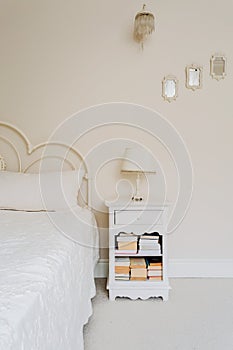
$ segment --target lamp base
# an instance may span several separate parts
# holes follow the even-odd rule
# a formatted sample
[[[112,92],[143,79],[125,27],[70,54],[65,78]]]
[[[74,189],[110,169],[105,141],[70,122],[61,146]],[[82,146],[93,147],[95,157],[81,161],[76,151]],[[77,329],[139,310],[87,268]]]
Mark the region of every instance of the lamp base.
[[[144,199],[142,197],[138,196],[133,196],[131,199],[134,201],[141,201]]]
[[[139,188],[140,182],[140,174],[141,176],[140,172],[137,173],[136,184],[136,193],[133,195],[132,200],[135,201],[142,201],[143,199],[141,195],[140,194]]]

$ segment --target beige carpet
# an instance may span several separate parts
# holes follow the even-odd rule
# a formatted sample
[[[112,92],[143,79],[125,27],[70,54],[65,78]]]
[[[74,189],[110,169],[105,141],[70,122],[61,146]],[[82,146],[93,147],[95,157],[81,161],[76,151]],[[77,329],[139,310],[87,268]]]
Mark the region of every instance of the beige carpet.
[[[169,301],[165,302],[155,298],[144,301],[138,300],[134,301],[124,298],[117,298],[115,302],[108,301],[108,295],[105,288],[106,284],[106,279],[96,279],[97,295],[93,300],[93,314],[84,330],[85,350],[208,350],[233,350],[233,279],[174,279],[170,281],[172,289],[170,293]]]

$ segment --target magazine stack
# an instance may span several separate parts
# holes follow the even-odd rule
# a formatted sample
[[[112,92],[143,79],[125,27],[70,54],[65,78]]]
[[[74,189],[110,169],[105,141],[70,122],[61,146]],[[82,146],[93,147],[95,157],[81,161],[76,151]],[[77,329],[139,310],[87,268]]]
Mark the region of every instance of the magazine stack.
[[[136,254],[138,246],[137,248],[138,242],[137,244],[138,238],[136,234],[130,233],[120,232],[116,237],[116,253],[118,252],[121,254]]]
[[[154,255],[161,255],[161,246],[159,242],[159,235],[156,233],[146,233],[142,235],[141,234],[139,241],[139,253],[149,255],[147,256]]]
[[[151,281],[158,281],[163,279],[162,264],[162,262],[157,260],[159,259],[157,258],[149,258],[147,264],[147,271],[148,279]]]
[[[118,280],[125,281],[129,280],[130,276],[130,261],[129,257],[115,257],[115,280]]]

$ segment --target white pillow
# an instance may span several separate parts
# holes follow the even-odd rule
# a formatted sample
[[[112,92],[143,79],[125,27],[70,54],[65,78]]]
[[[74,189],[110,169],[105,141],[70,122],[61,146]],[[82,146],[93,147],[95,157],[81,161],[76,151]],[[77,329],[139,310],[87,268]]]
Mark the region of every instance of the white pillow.
[[[0,208],[24,210],[52,210],[63,209],[77,205],[77,197],[84,174],[84,169],[79,169],[81,170],[58,172],[52,172],[37,174],[27,174],[4,171],[0,172]]]

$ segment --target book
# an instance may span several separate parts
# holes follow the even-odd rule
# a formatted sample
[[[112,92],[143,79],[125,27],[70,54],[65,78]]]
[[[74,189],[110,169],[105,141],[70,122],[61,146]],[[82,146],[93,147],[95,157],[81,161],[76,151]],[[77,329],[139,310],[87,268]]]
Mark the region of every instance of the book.
[[[116,249],[115,251],[115,255],[127,254],[128,255],[135,254],[137,253],[137,249],[133,249],[129,250],[128,249],[126,250],[120,249],[122,250]]]
[[[131,277],[140,277],[147,278],[147,269],[145,268],[134,268],[136,269],[131,269],[131,273],[130,271]]]
[[[131,270],[133,267],[133,269],[138,268],[146,268],[146,262],[144,258],[130,258],[130,266]]]
[[[142,239],[153,240],[159,240],[159,234],[157,233],[145,233],[142,235],[141,236]]]
[[[135,235],[132,231],[131,233],[125,232],[120,232],[118,235],[118,236],[123,237],[137,237],[137,235]]]
[[[161,245],[157,242],[159,241],[149,240],[139,240],[139,252],[145,252],[145,253],[150,251],[150,255],[162,254],[161,253]]]
[[[153,255],[151,256],[156,255],[161,255],[161,251],[159,250],[150,249],[150,250],[148,249],[144,250],[146,249],[141,249],[140,248],[139,253],[146,255]]]
[[[127,250],[135,250],[133,249],[137,250],[137,242],[118,242],[118,250],[122,250],[120,249]]]
[[[126,274],[128,273],[129,275],[130,269],[130,268],[126,266],[115,266],[115,273],[119,273],[122,274],[120,273]]]
[[[150,257],[152,258],[148,258],[147,261],[147,265],[150,266],[162,266],[161,258],[155,257]]]
[[[129,276],[129,274],[125,273],[127,274],[121,273],[117,274],[119,273],[115,273],[115,278],[128,278]]]
[[[160,244],[159,241],[160,240],[148,239],[139,239],[139,243],[150,244]]]
[[[147,244],[141,243],[140,245],[139,243],[139,248],[144,249],[152,249],[161,250],[161,248],[159,244]]]
[[[148,279],[145,277],[130,277],[130,280],[133,281],[145,281]]]
[[[147,268],[148,270],[157,271],[161,271],[162,270],[162,266],[148,266]]]
[[[130,260],[129,257],[115,257],[115,266],[128,266],[128,268],[130,264]]]
[[[137,242],[138,238],[138,236],[132,233],[128,234],[129,233],[121,233],[117,236],[116,237],[117,242]]]
[[[158,243],[159,243],[159,240],[157,239],[149,239],[143,238],[142,235],[139,239],[139,241],[147,243],[151,242]]]
[[[129,281],[130,277],[128,276],[120,276],[116,277],[115,275],[115,280],[125,281]]]
[[[162,276],[162,270],[148,270],[147,274],[148,276],[149,277]]]
[[[139,244],[151,245],[155,245],[160,246],[160,242],[159,244],[157,240],[144,240],[140,239],[139,242]]]
[[[148,280],[151,281],[158,281],[163,280],[163,277],[161,276],[152,276],[148,277]]]
[[[162,263],[160,260],[159,263],[156,259],[155,261],[156,258],[152,257],[154,258],[148,258],[147,261],[147,266],[148,270],[161,270],[162,268]]]

